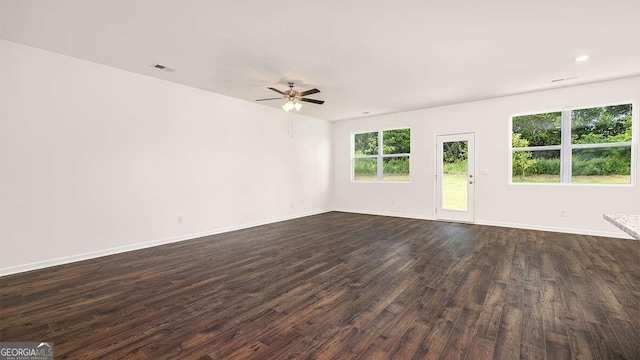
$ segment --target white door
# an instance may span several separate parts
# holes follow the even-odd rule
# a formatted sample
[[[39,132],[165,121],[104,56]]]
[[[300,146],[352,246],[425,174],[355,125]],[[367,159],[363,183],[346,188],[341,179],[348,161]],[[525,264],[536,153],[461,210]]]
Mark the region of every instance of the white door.
[[[436,162],[437,166],[436,177],[437,197],[436,218],[440,220],[466,222],[474,222],[474,188],[475,184],[474,163],[474,133],[464,133],[466,134],[442,135],[437,137]]]

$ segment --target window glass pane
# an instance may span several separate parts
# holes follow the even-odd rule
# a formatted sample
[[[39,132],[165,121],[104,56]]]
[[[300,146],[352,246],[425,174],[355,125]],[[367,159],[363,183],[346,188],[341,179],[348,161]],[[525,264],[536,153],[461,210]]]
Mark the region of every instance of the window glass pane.
[[[354,158],[354,181],[376,181],[377,177],[377,158]]]
[[[401,157],[387,157],[383,158],[383,181],[409,181],[409,156],[403,156]]]
[[[383,154],[410,154],[410,128],[405,129],[389,130],[383,132]]]
[[[354,134],[354,156],[365,155],[378,155],[378,132],[371,132],[369,133]]]
[[[631,146],[627,147],[618,147],[583,149],[573,149],[572,154],[572,183],[607,184],[631,184]]]
[[[517,147],[540,146],[561,145],[561,122],[562,116],[561,112],[552,112],[550,113],[545,113],[521,116],[513,117],[512,121],[513,135],[513,146]]]
[[[548,150],[546,151],[514,151],[512,154],[512,182],[539,183],[560,183],[560,150]]]
[[[625,105],[621,105],[574,110],[571,112],[572,130],[572,144],[587,144],[598,143],[627,142],[631,142],[632,120],[632,107],[630,103]]]

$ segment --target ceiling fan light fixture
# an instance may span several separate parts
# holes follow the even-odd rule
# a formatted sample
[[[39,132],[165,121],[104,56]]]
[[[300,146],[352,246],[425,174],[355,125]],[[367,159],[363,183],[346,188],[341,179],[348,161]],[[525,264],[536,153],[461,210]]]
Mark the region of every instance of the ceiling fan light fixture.
[[[290,100],[286,102],[282,107],[285,112],[289,112],[291,110],[295,108],[294,102]]]
[[[297,101],[294,105],[296,111],[298,111],[302,108],[302,104],[298,102]]]

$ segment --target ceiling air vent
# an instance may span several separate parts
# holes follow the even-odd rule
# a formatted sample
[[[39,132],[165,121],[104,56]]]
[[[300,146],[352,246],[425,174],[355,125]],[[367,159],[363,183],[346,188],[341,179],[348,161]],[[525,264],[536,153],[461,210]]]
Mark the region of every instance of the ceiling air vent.
[[[175,70],[176,69],[157,63],[153,63],[155,64],[150,65],[154,68],[168,72],[174,72]]]
[[[552,83],[564,81],[577,79],[579,77],[575,76],[574,77],[562,78],[551,80]]]

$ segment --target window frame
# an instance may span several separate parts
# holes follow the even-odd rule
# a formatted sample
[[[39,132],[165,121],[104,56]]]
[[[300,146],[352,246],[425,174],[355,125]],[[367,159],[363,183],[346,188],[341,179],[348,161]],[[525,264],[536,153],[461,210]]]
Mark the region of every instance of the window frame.
[[[508,184],[520,186],[600,186],[631,187],[636,186],[637,177],[636,174],[638,168],[637,164],[638,132],[639,125],[638,106],[635,100],[624,101],[608,102],[603,104],[589,105],[583,105],[530,112],[518,113],[514,113],[509,116],[509,123],[508,127],[509,133],[509,174]],[[585,144],[572,144],[572,120],[571,115],[572,111],[592,108],[618,106],[620,105],[631,105],[632,139],[628,142],[599,143]],[[616,147],[631,147],[631,161],[630,183],[620,184],[572,183],[572,155],[574,149],[611,148]],[[525,148],[515,148],[512,146],[513,132],[513,121],[514,117],[548,113],[553,112],[561,112],[561,143],[558,145],[523,147]],[[513,168],[513,155],[514,151],[544,151],[546,150],[560,150],[560,182],[554,183],[514,182],[512,170]],[[568,153],[569,156],[563,155]]]
[[[407,126],[403,126],[401,127],[387,128],[375,130],[352,132],[350,141],[351,143],[350,149],[351,165],[351,182],[366,183],[400,183],[402,184],[411,182],[411,152],[398,154],[384,154],[383,133],[386,131],[409,129],[410,137],[409,141],[411,146],[411,127]],[[407,157],[409,162],[409,179],[405,181],[403,180],[384,180],[384,158]],[[373,133],[377,133],[378,145],[378,150],[376,155],[355,155],[355,136],[361,134]],[[355,180],[355,159],[374,158],[376,159],[376,180]]]

